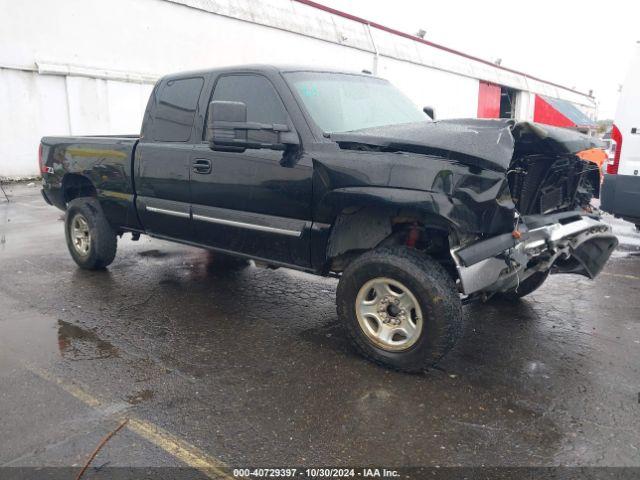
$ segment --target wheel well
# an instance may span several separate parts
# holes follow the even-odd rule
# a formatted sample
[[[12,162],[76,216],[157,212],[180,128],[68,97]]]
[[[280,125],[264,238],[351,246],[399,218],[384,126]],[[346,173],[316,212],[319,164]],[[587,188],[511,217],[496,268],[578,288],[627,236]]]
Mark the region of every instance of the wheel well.
[[[91,181],[86,176],[75,174],[66,174],[62,181],[62,192],[65,203],[68,203],[76,198],[85,196],[92,197],[96,197],[97,193],[95,188]]]
[[[393,233],[383,240],[379,246],[405,245],[427,253],[431,256],[437,259],[443,254],[445,258],[449,258],[450,246],[449,239],[450,235],[450,231],[438,225],[433,225],[410,218],[397,218],[392,219],[393,225]]]
[[[327,255],[330,271],[341,272],[352,260],[365,251],[381,246],[387,247],[405,245],[424,252],[444,265],[451,263],[449,239],[452,231],[446,220],[438,217],[431,219],[421,214],[409,214],[396,211],[383,211],[364,208],[355,212],[341,214],[336,221],[328,244]]]

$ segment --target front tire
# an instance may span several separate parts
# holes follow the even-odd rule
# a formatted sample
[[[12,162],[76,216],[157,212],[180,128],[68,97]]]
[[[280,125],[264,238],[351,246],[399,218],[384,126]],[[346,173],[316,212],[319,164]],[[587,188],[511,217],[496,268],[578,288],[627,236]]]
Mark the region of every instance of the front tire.
[[[409,372],[422,371],[435,364],[451,349],[462,333],[463,327],[461,303],[455,283],[440,264],[418,251],[404,247],[378,248],[363,254],[348,265],[341,277],[337,291],[337,307],[338,315],[348,335],[359,352],[374,362],[399,370]]]
[[[102,269],[111,264],[115,257],[117,246],[117,237],[107,220],[98,201],[91,197],[81,197],[73,200],[68,204],[65,219],[65,233],[68,249],[73,259],[79,267],[89,270],[95,270]]]

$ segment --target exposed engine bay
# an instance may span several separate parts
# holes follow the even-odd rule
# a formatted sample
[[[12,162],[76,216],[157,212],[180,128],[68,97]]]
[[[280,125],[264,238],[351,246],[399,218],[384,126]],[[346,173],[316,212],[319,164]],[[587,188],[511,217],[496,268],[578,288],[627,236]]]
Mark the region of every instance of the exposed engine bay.
[[[587,208],[589,204],[594,188],[590,183],[593,176],[587,175],[593,168],[590,163],[585,161],[574,155],[567,155],[552,157],[545,155],[528,155],[515,159],[507,173],[510,191],[517,210],[521,215],[540,214],[546,214],[580,207]]]

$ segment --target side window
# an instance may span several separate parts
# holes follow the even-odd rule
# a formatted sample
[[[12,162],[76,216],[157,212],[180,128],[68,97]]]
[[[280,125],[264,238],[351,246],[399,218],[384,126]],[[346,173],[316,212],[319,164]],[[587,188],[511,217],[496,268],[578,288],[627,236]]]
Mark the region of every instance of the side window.
[[[247,122],[288,124],[288,118],[287,113],[281,100],[272,84],[265,77],[257,75],[228,75],[220,78],[216,84],[211,101],[235,101],[244,102],[247,107]]]
[[[184,142],[189,140],[197,106],[203,85],[204,79],[200,77],[170,80],[163,85],[158,94],[154,122],[153,138],[157,141],[178,142]]]

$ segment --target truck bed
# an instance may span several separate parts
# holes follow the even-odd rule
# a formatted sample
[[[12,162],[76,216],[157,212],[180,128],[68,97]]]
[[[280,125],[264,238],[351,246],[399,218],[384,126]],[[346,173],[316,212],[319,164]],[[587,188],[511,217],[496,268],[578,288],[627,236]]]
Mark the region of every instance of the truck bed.
[[[73,185],[73,189],[94,188],[108,217],[115,223],[136,229],[140,227],[134,206],[134,194],[132,168],[132,160],[140,135],[92,135],[90,136],[46,137],[42,138],[41,166],[50,174],[44,176],[43,185],[46,199],[55,206],[64,209],[66,204],[65,191],[69,191],[69,182],[78,181],[77,185]],[[91,185],[86,184],[88,179]]]

